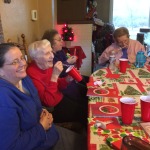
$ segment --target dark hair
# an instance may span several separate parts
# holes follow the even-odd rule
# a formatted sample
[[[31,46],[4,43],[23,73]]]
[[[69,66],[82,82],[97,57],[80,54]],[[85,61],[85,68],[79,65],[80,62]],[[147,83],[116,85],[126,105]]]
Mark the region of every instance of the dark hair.
[[[5,62],[5,56],[4,58],[5,55],[11,48],[16,47],[13,43],[1,43],[0,46],[0,68],[3,67],[3,66]]]
[[[124,36],[122,35],[127,35],[128,39],[130,35],[129,36],[129,32],[127,28],[125,27],[121,27],[119,28],[118,28],[114,31],[113,36],[115,40],[119,37]]]
[[[42,41],[43,39],[47,39],[51,44],[52,47],[55,43],[54,42],[54,36],[57,34],[59,34],[57,30],[52,29],[50,30],[46,30],[43,35],[42,37]]]

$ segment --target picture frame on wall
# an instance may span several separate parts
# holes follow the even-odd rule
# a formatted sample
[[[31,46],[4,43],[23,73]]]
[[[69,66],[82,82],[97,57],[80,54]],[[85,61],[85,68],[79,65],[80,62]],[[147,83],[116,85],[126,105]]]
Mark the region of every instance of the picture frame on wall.
[[[11,0],[4,0],[4,3],[11,3]]]

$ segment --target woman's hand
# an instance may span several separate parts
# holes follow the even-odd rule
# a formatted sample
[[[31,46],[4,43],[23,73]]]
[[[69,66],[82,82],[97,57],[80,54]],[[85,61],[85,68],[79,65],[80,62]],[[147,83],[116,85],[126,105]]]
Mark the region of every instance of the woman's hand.
[[[67,78],[65,78],[68,83],[74,80],[74,78],[69,75],[67,76],[65,77]],[[81,75],[80,71],[76,68],[76,69],[79,75],[80,74]]]
[[[71,76],[67,75],[69,76],[65,76],[67,77],[65,78],[68,83],[74,80]]]
[[[67,61],[69,64],[74,64],[76,62],[77,58],[77,56],[72,56],[68,58]]]
[[[60,61],[56,62],[56,63],[53,68],[53,72],[51,77],[51,81],[56,82],[57,82],[57,80],[60,74],[63,70],[63,66],[61,61]]]
[[[122,51],[122,48],[120,47],[115,49],[114,49],[110,51],[109,50],[108,56],[112,55],[116,55],[118,52]]]
[[[45,109],[43,109],[41,114],[40,117],[40,123],[46,131],[47,130],[52,126],[53,121],[53,117],[51,113],[50,113]]]

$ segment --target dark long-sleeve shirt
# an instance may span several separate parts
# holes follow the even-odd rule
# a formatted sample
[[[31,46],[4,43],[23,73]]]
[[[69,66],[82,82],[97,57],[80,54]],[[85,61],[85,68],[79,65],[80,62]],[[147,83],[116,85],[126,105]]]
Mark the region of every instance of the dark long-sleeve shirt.
[[[67,61],[68,57],[67,59],[65,52],[62,50],[60,51],[59,51],[55,53],[54,52],[54,57],[53,61],[54,65],[57,61],[60,61],[64,64],[70,65],[69,64]],[[60,77],[66,77],[67,76],[66,72],[65,72],[68,67],[64,66],[64,68],[61,74],[60,73]]]

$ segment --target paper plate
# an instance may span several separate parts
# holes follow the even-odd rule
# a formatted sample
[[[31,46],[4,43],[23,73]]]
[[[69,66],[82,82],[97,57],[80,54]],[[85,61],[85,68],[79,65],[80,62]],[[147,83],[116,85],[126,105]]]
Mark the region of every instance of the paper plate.
[[[104,106],[100,106],[99,109],[101,112],[108,114],[115,114],[119,112],[119,109],[117,107],[109,105],[102,105]]]
[[[98,95],[105,95],[109,94],[109,91],[105,89],[101,89],[103,88],[99,89],[94,89],[93,92]]]

